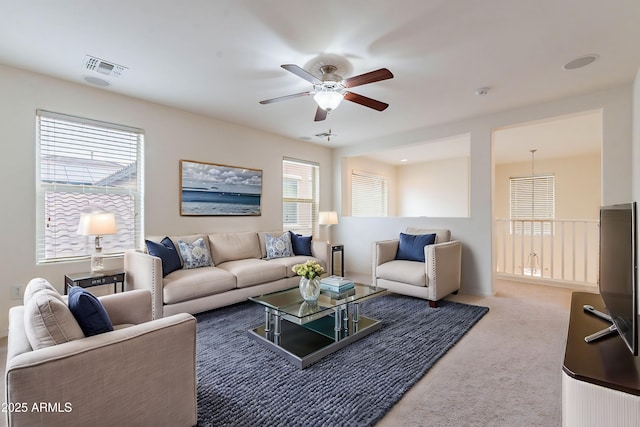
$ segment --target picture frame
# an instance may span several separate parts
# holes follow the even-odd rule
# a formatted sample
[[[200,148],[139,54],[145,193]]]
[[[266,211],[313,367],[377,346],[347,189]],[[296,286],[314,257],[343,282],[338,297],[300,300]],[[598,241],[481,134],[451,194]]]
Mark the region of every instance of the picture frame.
[[[180,160],[180,216],[261,216],[262,177],[262,170],[250,168],[188,160]]]

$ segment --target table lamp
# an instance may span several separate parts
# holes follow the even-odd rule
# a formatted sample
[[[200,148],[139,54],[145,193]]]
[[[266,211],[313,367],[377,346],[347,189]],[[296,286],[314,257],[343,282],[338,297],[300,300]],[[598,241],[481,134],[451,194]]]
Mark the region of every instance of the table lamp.
[[[326,225],[327,231],[326,230],[327,243],[330,243],[329,238],[330,237],[329,228],[332,225],[338,224],[338,217],[336,211],[320,211],[319,214],[319,222],[318,220],[319,225]]]
[[[91,273],[99,272],[104,270],[102,249],[100,240],[103,235],[115,234],[116,230],[115,215],[101,208],[91,207],[81,211],[80,218],[77,234],[88,236],[95,236],[95,245],[93,253],[91,255]]]

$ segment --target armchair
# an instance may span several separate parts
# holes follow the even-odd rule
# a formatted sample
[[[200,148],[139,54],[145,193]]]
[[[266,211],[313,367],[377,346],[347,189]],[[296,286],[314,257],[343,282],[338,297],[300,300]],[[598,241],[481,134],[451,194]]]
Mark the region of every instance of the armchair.
[[[373,257],[372,268],[373,285],[382,287],[396,293],[427,299],[431,307],[437,307],[437,301],[450,294],[458,291],[460,287],[461,273],[461,241],[451,241],[451,230],[443,229],[424,230],[422,229],[408,228],[406,234],[436,234],[436,243],[424,247],[425,262],[396,259],[399,243],[399,239],[374,242],[372,251]]]
[[[118,425],[193,426],[197,421],[195,362],[195,342],[196,320],[189,314],[180,314],[152,321],[150,291],[136,290],[101,297],[100,300],[114,326],[114,331],[77,339],[33,350],[27,332],[29,319],[25,319],[25,306],[11,307],[9,314],[9,329],[5,378],[5,391],[7,408],[6,419],[8,427],[25,426],[114,426]]]

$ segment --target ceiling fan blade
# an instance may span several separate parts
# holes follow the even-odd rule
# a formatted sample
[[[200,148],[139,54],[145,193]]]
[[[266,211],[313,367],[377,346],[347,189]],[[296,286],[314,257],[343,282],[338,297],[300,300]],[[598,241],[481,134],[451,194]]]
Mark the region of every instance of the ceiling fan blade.
[[[393,74],[386,68],[382,68],[377,70],[351,77],[347,79],[343,80],[342,84],[347,88],[354,87],[370,83],[393,78]]]
[[[323,82],[316,77],[300,67],[296,65],[292,64],[285,64],[280,66],[290,72],[310,82],[315,85]]]
[[[285,96],[269,99],[260,101],[259,103],[262,104],[269,104],[271,103],[289,99],[310,95],[311,94],[310,90],[309,92],[305,92],[293,94]]]
[[[327,115],[327,111],[319,107],[318,106],[314,120],[315,121],[322,121],[326,119]]]
[[[373,99],[355,93],[349,92],[344,93],[344,99],[374,109],[378,111],[382,111],[386,109],[389,105],[389,104]]]

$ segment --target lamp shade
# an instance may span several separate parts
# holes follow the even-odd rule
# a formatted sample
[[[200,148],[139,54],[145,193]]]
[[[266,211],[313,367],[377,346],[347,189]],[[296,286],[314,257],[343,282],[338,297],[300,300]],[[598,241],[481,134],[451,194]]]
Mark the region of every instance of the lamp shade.
[[[343,98],[342,94],[338,92],[330,90],[323,90],[317,92],[314,96],[315,101],[319,107],[327,111],[331,111],[338,107]]]
[[[320,212],[319,213],[319,224],[322,225],[333,225],[338,224],[338,219],[337,212],[333,211],[322,211]]]
[[[116,234],[116,229],[115,216],[113,213],[100,209],[99,209],[88,212],[81,212],[77,234],[82,235],[93,235],[98,236],[103,235]]]

